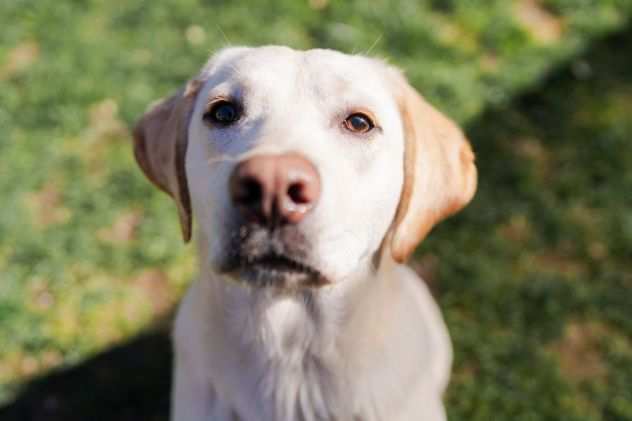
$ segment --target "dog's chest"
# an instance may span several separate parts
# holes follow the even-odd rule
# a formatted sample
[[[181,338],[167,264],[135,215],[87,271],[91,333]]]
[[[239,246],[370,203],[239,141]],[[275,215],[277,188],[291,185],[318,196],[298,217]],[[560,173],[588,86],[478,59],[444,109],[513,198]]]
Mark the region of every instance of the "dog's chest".
[[[353,411],[350,397],[341,376],[334,375],[329,367],[318,358],[310,355],[306,356],[289,364],[285,361],[270,361],[265,369],[264,382],[260,385],[261,389],[258,394],[263,413],[268,414],[266,419],[295,421],[346,419],[350,419]]]
[[[250,360],[253,384],[250,389],[253,393],[252,402],[256,402],[260,412],[258,419],[307,421],[314,420],[351,419],[353,410],[341,357],[336,351],[333,341],[329,343],[326,335],[322,331],[324,325],[314,320],[314,316],[304,304],[293,300],[281,300],[266,308],[260,319],[257,344]]]

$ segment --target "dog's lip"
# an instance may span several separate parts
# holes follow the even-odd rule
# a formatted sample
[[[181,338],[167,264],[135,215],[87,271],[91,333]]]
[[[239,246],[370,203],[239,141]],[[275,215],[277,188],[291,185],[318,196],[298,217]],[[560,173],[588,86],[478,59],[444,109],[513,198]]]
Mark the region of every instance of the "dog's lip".
[[[312,275],[320,275],[319,271],[307,264],[298,260],[289,257],[283,254],[275,253],[269,253],[264,255],[253,258],[247,260],[246,264],[250,266],[262,266],[281,271],[294,272],[300,272]]]
[[[286,287],[294,283],[294,287],[320,287],[331,284],[329,279],[317,269],[310,265],[304,262],[283,254],[271,252],[261,256],[246,258],[242,258],[238,268],[238,273],[243,273],[237,277],[245,276],[246,280],[249,276],[254,275],[256,281],[270,286],[277,285]],[[260,278],[261,274],[265,277]],[[291,284],[287,284],[288,280]]]

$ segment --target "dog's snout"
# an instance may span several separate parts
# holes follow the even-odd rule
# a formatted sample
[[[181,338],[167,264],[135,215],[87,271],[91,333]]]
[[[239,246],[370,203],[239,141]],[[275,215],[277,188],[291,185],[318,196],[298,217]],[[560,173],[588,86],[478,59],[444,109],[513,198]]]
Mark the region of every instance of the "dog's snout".
[[[253,157],[238,164],[231,177],[230,184],[230,193],[234,204],[245,219],[266,225],[277,224],[295,224],[301,221],[317,202],[320,194],[320,178],[313,164],[303,157],[296,154],[283,154],[281,155],[262,155]]]

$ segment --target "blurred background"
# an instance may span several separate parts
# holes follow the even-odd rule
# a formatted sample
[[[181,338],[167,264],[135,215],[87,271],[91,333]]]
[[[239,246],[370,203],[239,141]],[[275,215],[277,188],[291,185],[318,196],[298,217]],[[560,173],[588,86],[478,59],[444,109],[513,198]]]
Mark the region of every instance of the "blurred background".
[[[182,244],[172,202],[144,179],[132,158],[129,128],[150,102],[173,91],[198,70],[211,52],[228,45],[286,44],[296,48],[324,47],[385,58],[404,69],[416,87],[434,104],[464,126],[476,151],[481,183],[475,200],[464,212],[437,227],[417,251],[410,264],[424,276],[439,301],[452,334],[456,356],[453,377],[446,399],[450,420],[632,420],[632,70],[632,0],[375,0],[367,1],[301,0],[255,1],[191,0],[130,1],[114,0],[3,0],[0,4],[0,413],[1,420],[167,420],[170,375],[169,323],[175,304],[194,275],[194,249]]]

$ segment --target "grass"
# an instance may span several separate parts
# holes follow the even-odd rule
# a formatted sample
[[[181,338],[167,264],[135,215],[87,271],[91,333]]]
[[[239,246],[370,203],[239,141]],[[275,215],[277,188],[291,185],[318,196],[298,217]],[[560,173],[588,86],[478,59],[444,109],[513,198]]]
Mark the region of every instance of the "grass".
[[[547,420],[632,420],[632,218],[632,178],[627,169],[632,168],[632,124],[628,116],[632,101],[631,54],[622,54],[632,42],[632,31],[596,44],[591,54],[579,59],[504,110],[490,109],[470,129],[481,170],[480,189],[470,209],[460,218],[437,230],[421,251],[421,261],[436,262],[436,278],[456,348],[457,368],[449,397],[453,419],[486,420],[492,419]]]
[[[165,419],[169,353],[166,339],[159,333],[91,361],[93,355],[128,340],[150,324],[167,317],[193,273],[193,250],[182,247],[171,203],[145,181],[130,157],[129,126],[149,102],[175,89],[202,64],[209,53],[225,44],[283,43],[302,48],[323,46],[386,57],[406,69],[413,82],[436,104],[468,127],[478,158],[482,182],[475,200],[465,213],[438,228],[419,250],[413,263],[422,270],[437,292],[455,342],[456,367],[447,402],[451,419],[574,420],[632,420],[632,295],[632,229],[631,126],[628,114],[632,104],[630,32],[599,42],[600,37],[623,26],[632,9],[629,0],[474,1],[266,2],[163,1],[151,6],[136,2],[17,0],[0,3],[0,198],[0,400],[12,405],[3,419],[85,419]],[[29,384],[28,380],[62,366],[76,369]]]

